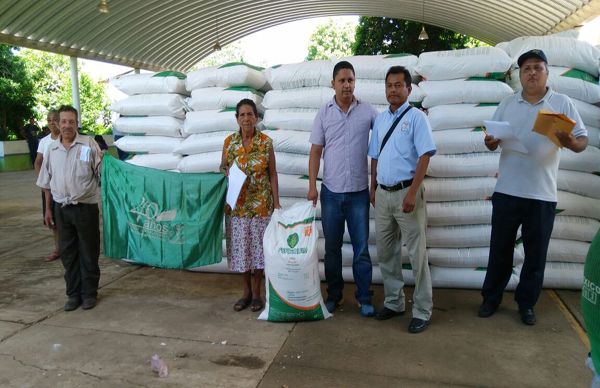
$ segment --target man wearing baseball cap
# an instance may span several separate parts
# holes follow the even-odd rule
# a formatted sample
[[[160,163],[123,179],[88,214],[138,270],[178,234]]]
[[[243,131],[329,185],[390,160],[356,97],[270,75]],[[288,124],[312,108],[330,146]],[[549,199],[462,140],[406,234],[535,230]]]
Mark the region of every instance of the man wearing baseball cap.
[[[520,226],[525,256],[520,273],[520,279],[514,295],[522,322],[527,325],[535,325],[536,318],[533,310],[542,288],[548,246],[552,231],[557,200],[557,175],[561,150],[545,136],[532,131],[538,112],[542,109],[565,114],[577,123],[571,133],[555,132],[562,146],[574,152],[582,152],[588,144],[587,132],[571,100],[565,95],[554,92],[547,86],[548,72],[548,60],[543,50],[535,49],[524,53],[518,58],[519,74],[522,90],[503,99],[491,120],[508,122],[519,139],[527,149],[526,153],[503,148],[500,157],[498,178],[492,198],[493,211],[489,258],[485,280],[482,289],[483,302],[478,310],[478,317],[489,318],[500,306],[504,290],[512,274],[513,257],[517,232]],[[487,148],[492,151],[503,145],[501,140],[486,134],[484,141]]]

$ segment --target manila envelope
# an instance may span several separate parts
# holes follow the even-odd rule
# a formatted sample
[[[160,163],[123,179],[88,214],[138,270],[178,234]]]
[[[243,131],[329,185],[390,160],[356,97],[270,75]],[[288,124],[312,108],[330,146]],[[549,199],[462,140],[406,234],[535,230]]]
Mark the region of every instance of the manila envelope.
[[[533,129],[536,132],[546,136],[558,147],[562,147],[561,143],[553,132],[560,131],[571,133],[576,124],[576,122],[565,115],[561,113],[558,113],[545,110],[539,110]]]

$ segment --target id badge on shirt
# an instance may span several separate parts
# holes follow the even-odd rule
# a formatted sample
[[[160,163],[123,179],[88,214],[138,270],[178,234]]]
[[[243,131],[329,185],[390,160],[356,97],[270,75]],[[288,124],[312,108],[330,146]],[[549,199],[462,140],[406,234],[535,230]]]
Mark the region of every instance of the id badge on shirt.
[[[88,146],[82,146],[80,149],[80,151],[79,160],[85,162],[89,162],[90,158],[91,148]]]

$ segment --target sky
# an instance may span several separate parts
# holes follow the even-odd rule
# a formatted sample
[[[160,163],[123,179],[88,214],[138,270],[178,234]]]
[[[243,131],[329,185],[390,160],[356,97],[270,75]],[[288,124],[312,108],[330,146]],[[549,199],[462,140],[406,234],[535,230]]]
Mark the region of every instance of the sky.
[[[296,63],[303,61],[307,54],[310,36],[319,24],[326,23],[329,17],[302,20],[266,29],[247,36],[241,39],[241,46],[244,53],[244,59],[246,63],[264,66],[272,66],[278,64]],[[96,79],[104,79],[130,71],[130,67],[119,66],[91,60],[81,60],[82,70],[91,75]],[[335,17],[336,22],[343,24],[347,23],[358,24],[358,16]]]

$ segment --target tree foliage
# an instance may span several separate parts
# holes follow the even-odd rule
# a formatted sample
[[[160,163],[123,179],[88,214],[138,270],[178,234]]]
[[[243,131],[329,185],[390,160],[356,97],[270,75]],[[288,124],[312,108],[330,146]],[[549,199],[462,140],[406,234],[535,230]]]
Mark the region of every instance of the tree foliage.
[[[13,139],[20,137],[20,129],[27,118],[31,117],[35,100],[31,92],[33,83],[27,72],[25,63],[22,59],[15,55],[17,48],[2,44],[0,44],[0,140]]]
[[[423,24],[418,22],[384,17],[360,17],[356,32],[354,48],[354,55],[367,55],[401,53],[411,53],[417,55],[424,51],[433,51],[457,49],[484,45],[478,40],[440,27],[425,25],[429,40],[418,40]]]
[[[21,58],[25,61],[27,70],[33,82],[33,88],[32,93],[36,102],[35,107],[35,116],[40,120],[44,120],[49,109],[56,108],[64,104],[73,104],[72,97],[72,89],[70,75],[70,62],[66,56],[28,49],[22,49],[20,53]],[[110,132],[110,115],[108,98],[105,92],[105,85],[92,79],[87,73],[79,72],[79,81],[81,112],[81,126],[83,131],[87,133],[102,134]]]
[[[352,55],[352,48],[354,41],[355,28],[351,23],[339,24],[335,23],[333,19],[330,19],[325,23],[318,25],[310,37],[308,49],[308,53],[306,60],[328,59],[335,58],[339,58]]]

